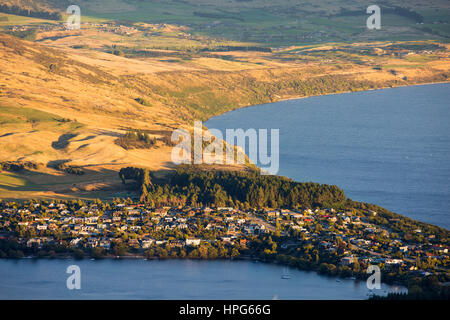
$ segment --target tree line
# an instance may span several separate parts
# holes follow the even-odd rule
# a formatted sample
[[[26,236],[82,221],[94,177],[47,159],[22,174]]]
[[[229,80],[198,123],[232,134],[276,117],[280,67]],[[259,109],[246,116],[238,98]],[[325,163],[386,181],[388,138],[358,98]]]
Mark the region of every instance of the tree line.
[[[115,140],[115,144],[116,144],[127,150],[134,149],[140,149],[151,148],[155,146],[157,139],[155,138],[151,138],[148,133],[138,130],[131,130],[127,131],[125,135]]]
[[[26,169],[34,170],[38,169],[40,165],[34,162],[28,161],[3,161],[5,162],[0,162],[0,171],[2,170],[12,172],[18,172],[22,171]]]
[[[60,12],[47,10],[43,9],[39,10],[35,10],[30,8],[22,8],[16,5],[14,5],[0,4],[0,12],[17,15],[24,16],[54,20],[58,20],[56,21],[62,20],[62,15]]]
[[[276,208],[288,207],[290,208],[303,207],[326,206],[345,201],[346,197],[343,191],[336,186],[307,182],[301,183],[285,177],[275,176],[263,176],[257,170],[241,171],[206,171],[189,167],[180,167],[163,180],[154,179],[152,173],[147,169],[128,167],[120,170],[119,175],[124,183],[128,179],[136,180],[140,190],[140,200],[156,206],[169,205],[184,205],[201,206],[205,205],[218,206],[232,206],[245,209],[269,207]]]

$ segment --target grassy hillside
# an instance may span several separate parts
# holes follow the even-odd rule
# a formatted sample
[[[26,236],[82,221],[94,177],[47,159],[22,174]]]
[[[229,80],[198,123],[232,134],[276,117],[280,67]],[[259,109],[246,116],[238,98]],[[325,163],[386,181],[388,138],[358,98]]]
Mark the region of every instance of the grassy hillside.
[[[52,20],[61,20],[63,16],[60,9],[61,7],[69,5],[69,2],[64,0],[41,0],[37,1],[33,0],[3,0],[0,4],[0,12],[15,14],[23,16],[27,16],[40,18]]]
[[[301,44],[279,47],[270,42],[260,42],[250,39],[243,41],[232,32],[227,37],[211,36],[213,27],[199,30],[212,21],[226,21],[211,15],[191,15],[199,10],[224,11],[219,2],[205,1],[198,4],[190,1],[161,3],[157,2],[116,0],[108,5],[99,1],[81,3],[91,17],[84,21],[80,30],[65,30],[64,26],[53,21],[0,13],[0,49],[1,68],[0,77],[0,161],[29,161],[38,164],[38,169],[29,168],[19,172],[0,171],[0,198],[59,197],[108,197],[126,193],[116,175],[120,168],[131,166],[162,170],[172,169],[171,148],[167,138],[176,127],[191,128],[193,119],[202,120],[241,107],[291,98],[449,80],[449,44],[437,40],[336,42]],[[254,19],[263,11],[289,22],[289,12],[279,9],[289,1],[281,1],[275,5],[268,1],[232,2],[226,10],[255,10]],[[270,25],[230,17],[226,20],[264,29]],[[154,15],[165,7],[172,16],[172,20],[164,14],[144,18],[147,8]],[[130,141],[129,132],[140,132],[146,141]],[[126,14],[135,21],[110,21]],[[320,14],[321,1],[314,7],[303,9]],[[59,1],[47,1],[48,8],[58,8]],[[155,23],[167,19],[178,24]],[[27,1],[36,5],[41,2]]]

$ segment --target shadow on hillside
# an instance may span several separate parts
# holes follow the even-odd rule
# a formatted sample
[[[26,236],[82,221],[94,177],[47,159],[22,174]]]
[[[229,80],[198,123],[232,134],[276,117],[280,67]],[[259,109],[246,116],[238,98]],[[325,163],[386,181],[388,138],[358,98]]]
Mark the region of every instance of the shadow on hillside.
[[[0,190],[15,192],[14,196],[7,198],[13,198],[22,199],[29,194],[28,198],[43,197],[47,198],[53,195],[69,198],[102,198],[117,197],[116,193],[130,193],[127,186],[123,186],[116,170],[105,169],[89,170],[84,167],[85,175],[77,175],[64,173],[56,174],[26,170],[12,173],[14,178],[18,179],[21,184],[15,186],[0,179]],[[8,175],[9,179],[12,176]]]
[[[84,138],[78,140],[74,140],[74,142],[78,142],[90,140],[95,138],[97,136],[91,135],[89,136],[88,136]]]
[[[0,135],[0,138],[10,136],[16,134],[15,132],[9,132],[11,133],[6,133],[2,135]]]
[[[59,160],[54,160],[48,161],[47,166],[49,168],[56,168],[60,165],[71,161],[71,159],[57,159]]]
[[[98,129],[94,131],[94,132],[99,135],[104,135],[114,137],[122,137],[123,135],[119,133],[113,131],[101,129]]]
[[[78,134],[67,133],[60,136],[57,141],[52,142],[52,147],[57,150],[60,150],[65,148],[69,145],[70,141],[69,140],[77,136]]]
[[[100,163],[78,166],[84,170],[85,174],[81,175],[71,174],[60,171],[55,171],[54,173],[25,170],[18,172],[11,172],[2,180],[0,177],[0,193],[4,190],[8,196],[2,196],[2,198],[11,200],[16,199],[44,198],[48,199],[53,198],[66,198],[100,199],[127,198],[138,199],[139,195],[139,189],[136,183],[132,181],[123,184],[118,174],[120,168],[127,167],[133,165],[122,163]],[[151,171],[156,181],[161,181],[166,179],[169,174],[176,166],[173,162],[168,161],[163,163],[161,169]],[[71,159],[61,159],[48,162],[47,167],[54,168],[61,164],[71,161]],[[118,169],[111,169],[99,168],[99,166],[114,165]],[[10,179],[17,179],[17,185],[12,184]]]

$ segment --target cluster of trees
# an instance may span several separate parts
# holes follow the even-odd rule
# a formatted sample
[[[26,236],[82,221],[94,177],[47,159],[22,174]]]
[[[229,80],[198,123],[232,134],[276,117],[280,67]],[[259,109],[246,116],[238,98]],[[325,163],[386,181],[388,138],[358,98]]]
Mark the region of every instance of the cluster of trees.
[[[35,256],[40,258],[45,257],[55,258],[59,255],[63,254],[64,255],[68,254],[72,255],[77,258],[82,258],[85,254],[81,249],[71,248],[68,246],[63,244],[61,245],[56,245],[46,244],[41,248],[39,248],[35,245],[28,247],[25,243],[21,244],[15,239],[5,240],[7,239],[0,239],[0,258],[15,258],[13,259],[22,258],[25,256]]]
[[[370,300],[447,300],[447,302],[450,298],[450,286],[446,285],[442,285],[440,283],[449,279],[440,279],[435,275],[431,275],[424,278],[415,278],[409,279],[407,284],[408,288],[408,293],[390,293],[385,297],[378,296],[376,295],[370,298]]]
[[[6,240],[0,239],[0,258],[11,258],[15,259],[22,258],[25,256],[33,256],[39,258],[56,258],[69,255],[77,259],[82,259],[87,256],[98,259],[104,257],[108,253],[104,249],[96,247],[97,248],[73,248],[68,245],[68,241],[63,242],[63,244],[45,244],[39,249],[35,244],[29,247],[25,244],[21,244],[14,240]]]
[[[151,138],[148,133],[137,130],[126,131],[128,132],[124,136],[115,140],[115,143],[120,146],[127,150],[132,149],[139,149],[150,148],[154,147],[157,141],[156,138]]]
[[[62,16],[61,12],[53,11],[51,11],[47,9],[40,9],[38,10],[30,8],[24,8],[16,5],[0,4],[0,12],[17,15],[24,16],[39,18],[53,20],[62,20]]]
[[[125,184],[127,180],[132,179],[130,180],[135,180],[140,185],[147,185],[151,184],[150,173],[149,169],[144,169],[132,167],[125,167],[127,168],[122,168],[119,172],[119,176],[123,183]]]
[[[326,185],[311,182],[305,183],[300,183],[284,177],[276,176],[263,176],[256,170],[239,172],[225,171],[207,171],[186,167],[182,167],[175,171],[166,179],[157,183],[151,183],[151,173],[148,169],[128,168],[123,169],[118,173],[124,183],[126,179],[133,179],[139,183],[141,194],[141,201],[157,206],[166,205],[182,205],[186,204],[196,206],[208,205],[217,206],[234,206],[246,209],[253,208],[272,207],[276,208],[287,207],[293,208],[297,207],[330,206],[335,203],[345,201],[346,199],[344,192],[336,186]]]
[[[70,174],[79,175],[84,175],[85,173],[83,169],[79,167],[74,166],[65,164],[66,163],[60,163],[55,166],[56,169]]]
[[[125,184],[127,180],[132,180],[136,181],[138,189],[140,187],[140,195],[141,193],[140,202],[148,201],[148,189],[152,184],[150,171],[148,169],[144,169],[132,167],[122,168],[119,172],[119,176],[123,184]]]
[[[32,41],[36,40],[37,33],[35,29],[28,29],[30,30],[18,31],[8,31],[7,33],[11,35],[25,40]]]
[[[0,239],[0,258],[22,258],[24,255],[23,249],[16,241],[12,241]]]
[[[144,255],[149,259],[155,258],[164,259],[172,258],[173,259],[179,258],[184,259],[184,258],[195,259],[221,259],[236,258],[240,256],[240,252],[238,247],[233,247],[233,248],[225,246],[221,243],[208,243],[206,242],[197,247],[178,247],[172,246],[168,244],[164,247],[159,246],[155,246],[145,251]]]
[[[37,163],[29,161],[7,161],[3,162],[0,162],[0,170],[8,171],[13,172],[17,172],[21,171],[25,169],[33,169],[35,170],[39,168],[39,166]]]
[[[345,76],[338,75],[336,76],[330,76],[314,77],[309,79],[303,80],[299,80],[295,79],[287,82],[278,84],[283,90],[283,87],[288,88],[292,88],[295,92],[305,96],[317,95],[321,95],[334,92],[356,91],[370,88],[371,83],[367,82],[356,81]]]
[[[112,45],[108,51],[108,53],[115,54],[113,55],[124,57],[125,55],[125,53],[124,48],[119,47],[118,48],[116,44]]]
[[[64,123],[72,122],[73,121],[69,118],[59,118],[61,119],[56,119],[56,121]],[[74,120],[75,122],[77,121],[75,120]]]
[[[143,98],[139,97],[133,100],[135,100],[135,101],[144,106],[150,107],[152,106],[150,102],[147,100]]]
[[[111,52],[111,54],[115,54],[113,55],[124,57],[125,55],[125,54],[122,50],[118,49],[112,49]]]
[[[82,168],[72,166],[68,166],[63,170],[66,172],[70,174],[80,175],[84,175],[85,174],[84,170],[80,169]]]
[[[440,45],[441,44],[429,43],[412,43],[414,44],[408,43],[397,43],[385,47],[385,49],[394,50],[402,50],[402,49],[418,51],[425,50],[437,51],[438,50],[445,50],[445,47]]]

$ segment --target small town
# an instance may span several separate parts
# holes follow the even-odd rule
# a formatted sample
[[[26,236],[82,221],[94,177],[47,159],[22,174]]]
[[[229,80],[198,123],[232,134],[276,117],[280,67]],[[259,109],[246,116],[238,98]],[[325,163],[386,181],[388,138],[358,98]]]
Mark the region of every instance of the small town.
[[[421,278],[437,274],[446,283],[449,261],[448,246],[433,235],[424,234],[420,229],[414,230],[416,234],[407,241],[388,228],[371,223],[369,218],[376,217],[377,212],[370,210],[363,214],[356,212],[340,212],[334,209],[316,209],[306,208],[302,210],[272,209],[250,210],[246,212],[229,207],[169,207],[155,208],[128,200],[115,199],[111,204],[99,200],[85,203],[81,200],[65,201],[29,201],[22,204],[4,201],[0,203],[0,258],[23,258],[28,257],[55,258],[71,256],[78,258],[88,257],[95,259],[104,257],[117,258],[181,258],[202,259],[233,258],[282,263],[305,269],[314,269],[323,274],[348,277],[363,277],[368,265],[377,265],[386,272],[385,280],[399,281],[408,276]]]

